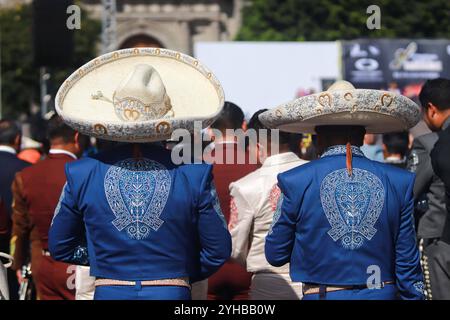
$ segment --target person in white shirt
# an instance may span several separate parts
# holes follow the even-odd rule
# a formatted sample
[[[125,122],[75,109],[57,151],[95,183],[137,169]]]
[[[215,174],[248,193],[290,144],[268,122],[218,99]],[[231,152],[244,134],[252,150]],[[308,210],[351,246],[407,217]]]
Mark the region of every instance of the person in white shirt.
[[[257,130],[258,144],[249,143],[250,152],[257,152],[260,160],[263,164],[262,167],[237,181],[230,184],[231,207],[229,228],[232,236],[232,258],[246,266],[248,272],[253,273],[250,295],[251,300],[294,300],[302,298],[302,290],[301,283],[293,283],[289,277],[289,264],[279,267],[273,267],[266,261],[264,249],[266,236],[270,227],[280,194],[280,190],[277,185],[277,175],[307,162],[299,158],[292,150],[292,146],[299,147],[300,139],[299,135],[280,132],[278,141],[271,141],[271,131],[261,123],[258,118],[259,114],[267,110],[260,110],[254,114],[249,123],[249,129]],[[260,128],[267,130],[267,145],[263,144]]]

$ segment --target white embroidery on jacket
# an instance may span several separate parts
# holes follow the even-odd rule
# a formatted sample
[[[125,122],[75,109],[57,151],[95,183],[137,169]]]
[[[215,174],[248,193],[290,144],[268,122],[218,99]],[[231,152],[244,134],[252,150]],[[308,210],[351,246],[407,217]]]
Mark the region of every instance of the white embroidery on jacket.
[[[229,229],[227,227],[227,223],[224,215],[221,209],[220,202],[217,192],[214,182],[211,182],[211,195],[213,203],[213,206],[214,210],[221,220],[223,224],[225,229]]]
[[[419,281],[413,284],[414,289],[423,295],[424,295],[425,291],[425,287],[423,281]]]
[[[64,200],[65,196],[66,189],[67,183],[66,181],[62,189],[58,203],[55,209],[53,217],[51,223],[52,226],[53,224],[53,222],[55,218],[59,213],[61,208],[62,202]]]
[[[383,185],[379,178],[372,173],[363,169],[354,168],[352,176],[348,176],[347,169],[343,168],[335,171],[327,175],[322,182],[320,190],[321,203],[326,216],[332,228],[327,232],[334,242],[340,239],[344,248],[353,250],[363,246],[364,238],[370,241],[377,231],[374,226],[378,219],[384,204],[385,193]]]
[[[272,223],[269,230],[268,235],[272,234],[273,230],[273,228],[278,221],[281,215],[281,210],[284,199],[284,195],[281,191],[280,193],[277,204],[276,209],[274,213]]]
[[[105,175],[104,184],[105,193],[108,203],[116,218],[112,222],[118,231],[126,230],[128,236],[132,239],[141,240],[148,237],[151,229],[157,232],[164,221],[159,218],[165,207],[169,194],[171,186],[171,177],[169,172],[166,167],[159,163],[149,159],[143,158],[135,159],[131,158],[119,162],[111,166]]]
[[[346,145],[337,145],[327,148],[326,151],[320,156],[322,157],[346,154]],[[364,156],[364,154],[360,148],[352,145],[351,148],[351,150],[352,154],[365,157]]]

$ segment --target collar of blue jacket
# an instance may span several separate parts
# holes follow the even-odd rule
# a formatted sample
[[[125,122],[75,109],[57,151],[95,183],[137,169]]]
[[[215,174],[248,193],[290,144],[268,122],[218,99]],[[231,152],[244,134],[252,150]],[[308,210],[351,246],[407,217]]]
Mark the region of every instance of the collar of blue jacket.
[[[325,151],[321,156],[322,157],[338,155],[345,155],[346,153],[346,146],[344,145],[333,145],[335,146],[328,147]],[[364,157],[364,154],[360,148],[360,147],[352,145],[351,148],[352,154],[355,155]]]

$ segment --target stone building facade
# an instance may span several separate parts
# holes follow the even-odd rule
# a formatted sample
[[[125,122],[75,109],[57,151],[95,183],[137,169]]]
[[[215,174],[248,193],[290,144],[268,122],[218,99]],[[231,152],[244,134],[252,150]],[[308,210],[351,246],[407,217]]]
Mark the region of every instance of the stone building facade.
[[[193,54],[194,43],[198,41],[230,41],[234,39],[241,25],[241,9],[249,0],[116,0],[117,14],[116,13],[117,28],[116,33],[117,37],[115,49],[137,46],[158,46],[183,52],[189,54]],[[81,4],[89,13],[92,18],[101,20],[103,11],[102,0],[80,0]],[[30,4],[33,0],[0,0],[0,8],[10,7],[20,4]]]
[[[233,40],[241,24],[241,10],[246,0],[116,0],[117,11],[116,16],[117,25],[116,36],[116,49],[137,46],[158,46],[183,52],[189,54],[193,54],[194,43],[198,41],[226,41]],[[83,6],[90,14],[92,18],[101,19],[103,7],[100,0],[82,0]]]

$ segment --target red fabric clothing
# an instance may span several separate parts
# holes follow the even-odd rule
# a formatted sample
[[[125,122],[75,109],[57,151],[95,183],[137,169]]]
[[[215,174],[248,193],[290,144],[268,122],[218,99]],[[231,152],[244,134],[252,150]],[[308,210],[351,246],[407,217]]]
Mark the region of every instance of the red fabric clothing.
[[[239,179],[259,168],[259,164],[250,164],[250,158],[248,152],[244,151],[245,149],[235,143],[221,143],[216,145],[214,150],[211,153],[212,158],[205,160],[213,163],[213,171],[214,179],[222,211],[228,224],[230,217],[230,204],[231,198],[229,192],[229,184]],[[247,300],[250,287],[252,274],[247,272],[245,268],[234,262],[228,261],[213,275],[208,280],[208,299],[213,300]],[[226,164],[227,154],[229,159],[235,160],[230,164]],[[242,164],[238,164],[238,160],[246,161]]]
[[[34,280],[35,282],[39,300],[75,300],[75,276],[76,266],[56,261],[50,257],[44,255],[39,259],[39,263],[36,270],[33,274]]]
[[[42,249],[48,249],[48,234],[53,216],[66,180],[64,168],[66,163],[76,160],[66,154],[58,153],[56,154],[49,154],[47,158],[17,173],[12,187],[14,199],[13,206],[13,229],[11,241],[15,259],[13,269],[18,269],[28,261],[27,257],[30,255],[30,241],[31,243],[31,261],[33,277],[35,282],[39,299],[46,300],[62,299],[75,300],[75,286],[68,285],[71,274],[67,268],[73,268],[73,274],[76,268],[67,264],[54,261],[51,257],[42,255]]]
[[[28,212],[32,222],[37,228],[41,241],[43,249],[48,249],[48,233],[55,209],[60,197],[62,189],[66,181],[64,169],[65,164],[75,160],[71,157],[65,154],[49,154],[47,158],[28,168],[24,169],[21,173],[23,184],[23,194],[26,200]]]

